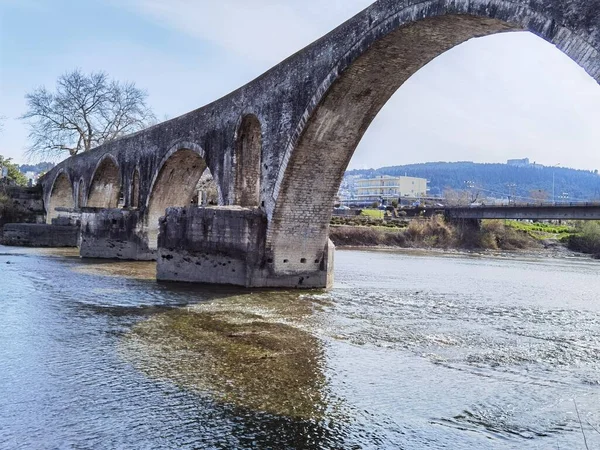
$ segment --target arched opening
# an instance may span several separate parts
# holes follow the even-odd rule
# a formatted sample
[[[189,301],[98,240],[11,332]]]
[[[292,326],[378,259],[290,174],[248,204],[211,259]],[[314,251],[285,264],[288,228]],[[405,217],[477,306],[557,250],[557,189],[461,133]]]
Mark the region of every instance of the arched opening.
[[[219,204],[219,195],[216,183],[208,167],[201,176],[196,186],[196,190],[191,203],[202,207],[215,206]]]
[[[254,207],[259,206],[260,200],[262,136],[261,124],[256,116],[252,115],[247,115],[243,118],[237,133],[236,150],[236,180],[235,184],[236,204],[245,207]]]
[[[191,205],[196,197],[207,198],[200,194],[198,188],[201,177],[204,181],[200,187],[205,191],[216,192],[218,200],[218,190],[204,159],[197,151],[186,149],[179,149],[170,155],[160,169],[153,184],[146,214],[146,227],[148,239],[148,245],[150,249],[157,249],[159,226],[159,219],[164,215],[167,207],[185,207]]]
[[[112,157],[105,157],[97,167],[90,186],[88,196],[87,207],[94,208],[100,208],[109,209],[118,207],[121,195],[121,181],[120,172],[116,162]]]
[[[78,184],[78,194],[77,198],[78,198],[77,204],[77,208],[81,208],[85,206],[85,186],[83,178],[81,178]]]
[[[48,224],[52,224],[52,219],[56,218],[60,216],[60,212],[55,210],[58,208],[66,208],[71,209],[75,207],[74,200],[73,190],[71,182],[67,174],[63,172],[56,177],[53,185],[46,209],[46,220]]]
[[[132,180],[131,191],[130,206],[133,208],[139,208],[140,188],[140,180],[139,171],[137,168],[134,172]]]
[[[454,13],[433,9],[427,1],[417,7],[423,11],[412,11],[408,18],[400,12],[387,23],[371,31],[372,35],[361,37],[349,54],[332,71],[313,99],[298,128],[298,140],[291,143],[287,151],[288,162],[277,181],[274,206],[268,233],[268,244],[272,250],[275,270],[280,273],[292,273],[303,270],[302,265],[293,262],[301,258],[318,264],[326,246],[333,204],[345,171],[355,150],[368,127],[384,105],[405,81],[426,64],[449,49],[472,38],[532,27],[534,31],[550,40],[555,39],[561,48],[593,75],[600,79],[600,65],[592,65],[591,60],[599,61],[598,51],[584,40],[559,27],[552,21],[543,21],[540,15],[524,9],[519,18],[501,8],[483,9],[482,15],[496,15],[502,19]],[[298,211],[306,211],[306,220],[298,220]],[[416,17],[428,17],[416,22],[410,22]]]

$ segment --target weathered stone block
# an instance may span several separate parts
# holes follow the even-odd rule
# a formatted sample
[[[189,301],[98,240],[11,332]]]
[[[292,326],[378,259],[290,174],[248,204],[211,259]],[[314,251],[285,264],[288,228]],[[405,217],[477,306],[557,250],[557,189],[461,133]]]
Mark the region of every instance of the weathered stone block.
[[[278,274],[273,271],[273,262],[265,252],[265,241],[267,226],[267,219],[262,210],[236,207],[220,207],[218,208],[169,208],[161,222],[159,240],[157,278],[161,280],[235,285],[249,287],[277,287],[322,288],[331,286],[333,279],[333,258],[327,258],[316,267],[306,264],[303,268],[292,273]],[[326,255],[333,255],[333,244],[329,245]]]
[[[169,208],[160,225],[157,278],[163,280],[251,286],[253,267],[262,263],[267,222],[266,217],[260,210],[236,207],[208,208],[195,208]]]
[[[6,224],[3,229],[3,236],[1,240],[2,245],[12,246],[35,247],[77,247],[78,243],[80,229],[76,226],[68,226],[40,224]]]
[[[71,226],[75,226],[79,227],[81,223],[81,212],[72,210],[66,210],[62,211],[57,211],[61,215],[55,215],[57,216],[51,219],[51,225]]]
[[[141,214],[136,210],[108,209],[110,210],[98,210],[94,212],[87,210],[81,214],[81,234],[80,253],[82,258],[120,259],[125,260],[156,260],[156,252],[148,248],[147,238],[143,229]]]

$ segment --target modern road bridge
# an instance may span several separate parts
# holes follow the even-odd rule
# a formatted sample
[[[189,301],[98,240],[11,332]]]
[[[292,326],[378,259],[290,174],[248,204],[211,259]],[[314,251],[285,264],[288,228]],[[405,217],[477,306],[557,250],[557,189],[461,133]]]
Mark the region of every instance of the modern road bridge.
[[[448,208],[443,210],[446,217],[453,219],[464,219],[471,220],[494,219],[535,220],[600,220],[600,204],[579,204],[577,205],[525,205],[503,206],[485,206],[454,208]]]
[[[322,287],[332,284],[333,246],[328,239],[332,206],[346,167],[363,135],[384,104],[405,81],[432,59],[469,39],[510,31],[530,31],[555,45],[588,72],[596,81],[600,81],[600,0],[380,0],[339,27],[238,90],[202,108],[63,161],[42,180],[48,222],[62,214],[61,207],[82,212],[81,256],[140,259],[157,258],[159,279],[264,286]],[[218,193],[218,208],[189,207],[199,179],[207,169],[212,173]]]

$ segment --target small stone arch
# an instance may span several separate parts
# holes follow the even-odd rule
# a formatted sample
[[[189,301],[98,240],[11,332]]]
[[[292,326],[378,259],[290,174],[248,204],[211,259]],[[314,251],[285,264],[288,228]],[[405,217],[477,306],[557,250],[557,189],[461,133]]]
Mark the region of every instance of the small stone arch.
[[[70,177],[65,171],[61,170],[57,175],[52,185],[46,206],[46,223],[51,224],[52,220],[60,216],[60,212],[55,210],[57,208],[62,208],[71,209],[75,208],[74,196],[72,183]]]
[[[87,207],[94,208],[99,208],[110,209],[118,207],[122,196],[121,176],[119,166],[117,160],[111,155],[105,155],[98,163],[91,181],[88,194]]]
[[[197,194],[197,187],[203,175],[209,170],[204,156],[204,152],[199,146],[188,143],[182,143],[173,147],[163,159],[157,170],[152,183],[146,206],[145,224],[148,240],[148,247],[153,250],[157,248],[160,217],[164,216],[167,207],[186,207],[191,205],[194,198]],[[218,184],[210,177],[220,203],[222,197]]]
[[[261,172],[262,148],[262,127],[258,117],[253,114],[248,114],[243,117],[237,130],[235,139],[236,143],[235,158],[235,203],[244,207],[254,207],[259,206],[260,202]]]

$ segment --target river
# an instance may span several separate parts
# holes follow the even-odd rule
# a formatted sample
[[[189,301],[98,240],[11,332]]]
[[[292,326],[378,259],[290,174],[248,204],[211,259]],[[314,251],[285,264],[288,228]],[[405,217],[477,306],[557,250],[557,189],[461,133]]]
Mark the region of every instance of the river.
[[[0,449],[202,448],[319,449],[441,448],[460,449],[586,449],[600,448],[600,262],[584,259],[529,259],[378,251],[337,251],[336,256],[336,286],[331,292],[269,292],[155,283],[152,264],[82,261],[72,252],[0,248]]]

